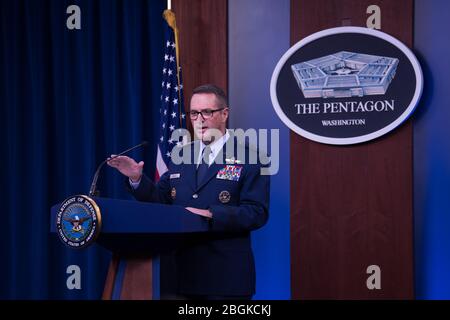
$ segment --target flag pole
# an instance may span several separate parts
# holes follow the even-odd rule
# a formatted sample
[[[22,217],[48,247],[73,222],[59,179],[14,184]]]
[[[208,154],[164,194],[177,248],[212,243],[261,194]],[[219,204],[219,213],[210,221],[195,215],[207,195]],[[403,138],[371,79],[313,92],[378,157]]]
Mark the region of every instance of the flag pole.
[[[180,69],[179,52],[178,33],[178,29],[176,26],[176,21],[175,14],[170,9],[163,11],[163,16],[167,22],[169,26],[173,29],[174,33],[175,41],[176,61],[177,67],[177,71],[176,69],[178,88],[179,88],[178,93],[180,103],[179,106],[179,112],[180,126],[181,128],[182,122],[182,111],[183,106],[181,104],[181,96],[180,75]],[[168,5],[169,7],[170,0],[168,0]]]
[[[170,10],[171,10],[171,0],[167,0],[167,9]]]

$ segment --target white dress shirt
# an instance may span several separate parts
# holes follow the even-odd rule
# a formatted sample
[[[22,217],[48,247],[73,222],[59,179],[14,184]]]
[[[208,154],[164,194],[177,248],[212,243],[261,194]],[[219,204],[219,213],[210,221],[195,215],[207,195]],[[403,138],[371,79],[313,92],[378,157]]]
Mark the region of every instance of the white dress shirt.
[[[228,130],[226,130],[226,133],[216,141],[215,141],[209,145],[211,151],[209,155],[208,164],[209,165],[214,162],[214,161],[218,154],[222,149],[223,147],[230,137]],[[201,159],[203,152],[203,151],[206,146],[203,142],[204,141],[200,141],[200,150],[199,155],[197,159],[197,164],[201,163]]]

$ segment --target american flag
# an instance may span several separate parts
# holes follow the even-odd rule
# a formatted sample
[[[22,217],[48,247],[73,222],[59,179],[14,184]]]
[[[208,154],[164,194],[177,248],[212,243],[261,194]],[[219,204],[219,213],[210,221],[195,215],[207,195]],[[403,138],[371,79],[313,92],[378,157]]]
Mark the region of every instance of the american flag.
[[[171,140],[172,132],[180,128],[186,128],[186,115],[184,111],[183,87],[181,73],[181,68],[177,62],[177,43],[174,29],[170,26],[168,21],[171,21],[175,26],[175,17],[172,11],[166,9],[164,16],[166,20],[165,33],[165,40],[164,65],[162,71],[160,118],[160,133],[158,143],[156,166],[156,181],[169,169],[167,165],[170,161],[170,154],[174,146],[182,142]]]

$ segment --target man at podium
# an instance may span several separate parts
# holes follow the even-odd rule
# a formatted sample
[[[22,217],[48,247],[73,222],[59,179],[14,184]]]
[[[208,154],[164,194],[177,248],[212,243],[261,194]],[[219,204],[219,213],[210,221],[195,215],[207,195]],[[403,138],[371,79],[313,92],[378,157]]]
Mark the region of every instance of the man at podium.
[[[251,242],[250,232],[261,227],[267,222],[270,190],[270,177],[261,173],[262,166],[256,150],[242,142],[239,137],[226,128],[229,111],[227,98],[223,90],[214,85],[209,84],[194,88],[188,113],[193,125],[196,140],[178,149],[182,155],[188,154],[189,163],[176,164],[171,161],[165,173],[156,184],[143,173],[144,161],[137,162],[128,156],[120,156],[107,162],[127,177],[127,187],[137,200],[142,201],[181,205],[194,214],[202,216],[209,221],[210,231],[203,237],[194,241],[176,252],[176,259],[178,283],[177,288],[178,294],[189,299],[251,299],[255,292],[255,282],[256,274]],[[258,159],[253,162],[249,159]]]

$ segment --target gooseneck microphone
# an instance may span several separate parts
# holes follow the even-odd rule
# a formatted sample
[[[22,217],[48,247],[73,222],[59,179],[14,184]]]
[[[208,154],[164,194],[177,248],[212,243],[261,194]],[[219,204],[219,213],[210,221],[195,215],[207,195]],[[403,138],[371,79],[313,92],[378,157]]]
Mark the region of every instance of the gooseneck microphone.
[[[141,147],[145,147],[148,143],[147,141],[144,141],[139,144],[124,151],[110,158],[105,159],[98,167],[96,171],[90,188],[89,195],[90,196],[98,196],[99,192],[96,188],[96,186],[100,171],[104,164],[108,161],[125,154],[137,148]]]

